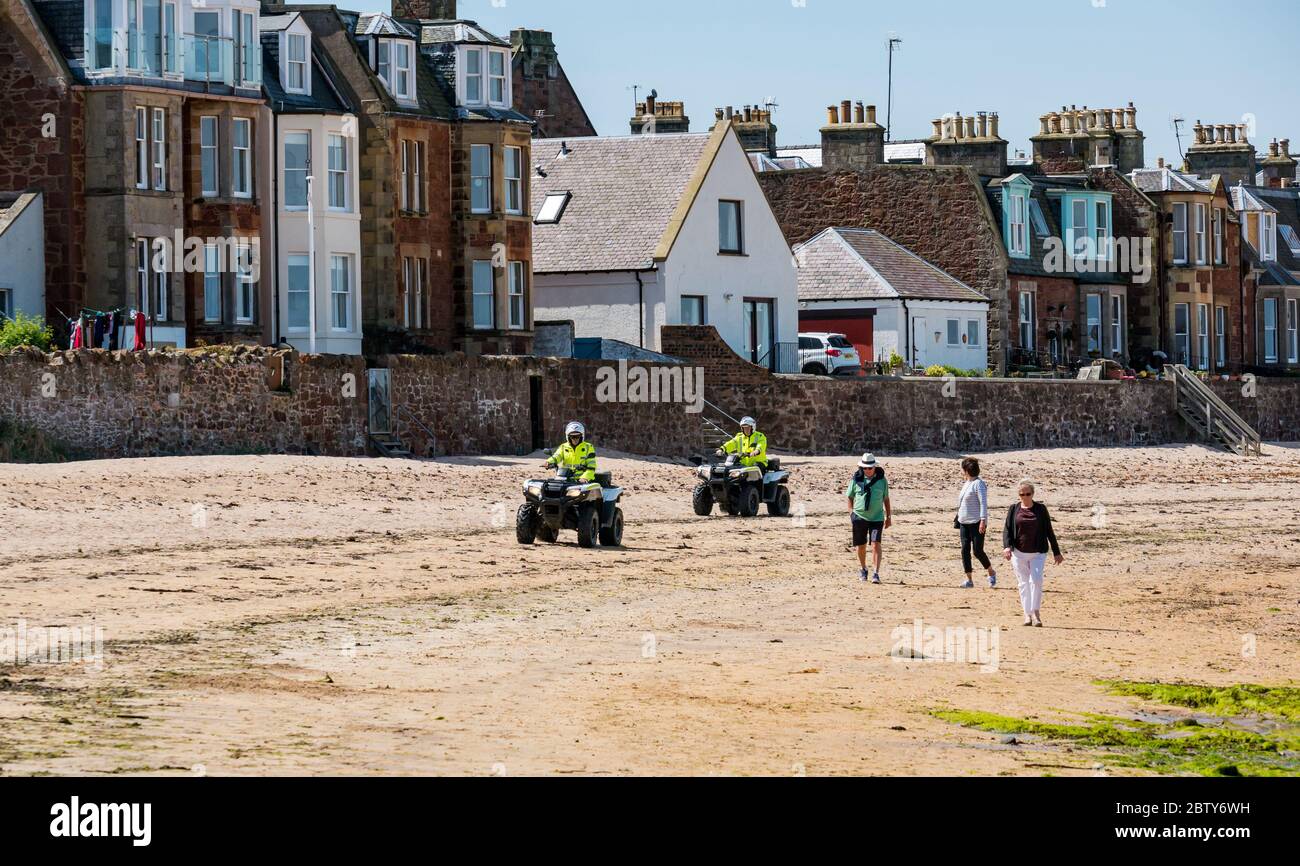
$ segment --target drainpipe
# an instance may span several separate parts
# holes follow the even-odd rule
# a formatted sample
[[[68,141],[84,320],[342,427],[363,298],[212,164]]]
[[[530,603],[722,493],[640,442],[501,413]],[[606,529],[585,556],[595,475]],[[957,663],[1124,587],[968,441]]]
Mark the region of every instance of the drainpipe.
[[[278,218],[279,211],[278,130],[278,114],[272,107],[273,117],[273,132],[271,144],[272,156],[272,221],[274,262],[272,282],[274,297],[272,305],[273,319],[272,332],[275,336],[274,345],[278,345],[284,341],[282,326],[281,296],[279,283],[280,245]],[[283,111],[283,101],[279,104]]]
[[[634,271],[633,273],[638,285],[639,330],[639,347],[645,349],[645,314],[644,291],[644,283],[641,276],[642,271]]]
[[[904,333],[906,353],[904,357],[909,368],[915,364],[915,358],[912,353],[913,349],[912,345],[912,333],[910,325],[910,313],[905,299],[900,299],[904,316]]]

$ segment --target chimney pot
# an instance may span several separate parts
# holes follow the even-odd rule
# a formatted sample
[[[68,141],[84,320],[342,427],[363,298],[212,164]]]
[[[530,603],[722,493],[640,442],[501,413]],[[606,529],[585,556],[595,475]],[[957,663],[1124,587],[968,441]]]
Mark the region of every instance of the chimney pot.
[[[843,100],[841,104],[841,122],[847,124],[852,123],[851,118],[852,104],[851,100]]]
[[[1288,139],[1281,139],[1279,143],[1279,155],[1286,157],[1290,156],[1289,150],[1290,140]]]
[[[877,124],[877,107],[874,105],[866,105],[866,122],[869,124]]]
[[[976,120],[975,116],[969,116],[965,118],[966,130],[966,137],[969,139],[974,139],[977,137],[976,132]]]
[[[993,112],[990,116],[990,137],[994,139],[1000,139],[999,126],[999,116],[997,112]]]
[[[988,112],[984,111],[980,111],[977,116],[978,118],[978,137],[982,139],[987,139],[989,130],[988,123]]]
[[[860,125],[865,123],[865,107],[863,102],[859,101],[854,105],[854,122]]]
[[[837,124],[838,120],[838,114],[835,106],[829,106],[827,110],[828,112],[828,125],[833,126]]]
[[[1164,169],[1166,165],[1165,159],[1161,156],[1158,160],[1158,168]]]
[[[965,131],[964,118],[960,112],[955,112],[953,118],[954,134],[954,138],[958,140],[964,140],[965,136]]]
[[[1238,124],[1238,140],[1242,143],[1249,143],[1248,136],[1248,128],[1246,124]]]
[[[940,119],[936,119],[932,121],[933,127],[933,139],[943,139],[943,121]]]

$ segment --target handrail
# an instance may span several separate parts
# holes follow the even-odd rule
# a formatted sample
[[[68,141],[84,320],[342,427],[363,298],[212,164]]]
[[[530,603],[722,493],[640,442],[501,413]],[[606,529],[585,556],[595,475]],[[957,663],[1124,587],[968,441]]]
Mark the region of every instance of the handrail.
[[[403,405],[399,404],[396,408],[397,414],[403,414],[423,431],[430,441],[431,446],[436,449],[438,445],[438,440],[436,435],[417,417]]]
[[[719,407],[706,400],[702,400],[703,404],[719,414],[737,426],[739,426],[740,422]]]
[[[1209,401],[1220,412],[1225,415],[1236,424],[1248,429],[1254,429],[1243,419],[1224,401],[1184,365],[1174,365],[1175,381],[1179,383],[1186,382],[1190,387],[1191,393]]]

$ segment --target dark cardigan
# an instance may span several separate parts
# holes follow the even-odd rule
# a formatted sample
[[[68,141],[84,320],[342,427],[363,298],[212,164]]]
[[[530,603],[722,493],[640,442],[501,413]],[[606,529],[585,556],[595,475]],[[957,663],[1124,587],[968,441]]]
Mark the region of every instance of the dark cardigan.
[[[1040,524],[1041,530],[1039,534],[1039,550],[1032,553],[1046,554],[1049,549],[1049,545],[1054,556],[1060,556],[1061,552],[1048,509],[1043,503],[1035,502],[1032,509]],[[1015,503],[1009,509],[1004,527],[1003,540],[1004,549],[1017,550],[1014,543],[1015,537],[1015,522],[1016,514],[1020,507],[1019,503]]]

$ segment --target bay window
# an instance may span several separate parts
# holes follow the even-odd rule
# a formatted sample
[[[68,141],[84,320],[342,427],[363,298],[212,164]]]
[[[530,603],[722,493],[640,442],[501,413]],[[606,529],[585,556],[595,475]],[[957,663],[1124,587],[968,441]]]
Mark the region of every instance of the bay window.
[[[1224,235],[1225,223],[1225,213],[1223,208],[1215,208],[1214,213],[1213,231],[1214,233],[1214,261],[1216,265],[1221,265],[1225,264],[1225,239]]]
[[[166,113],[164,108],[154,108],[152,129],[153,137],[153,188],[158,191],[163,191],[167,189],[166,131]]]
[[[288,326],[292,330],[305,330],[309,329],[310,303],[311,264],[308,254],[290,254],[287,259]]]
[[[1287,299],[1287,306],[1288,313],[1287,328],[1288,362],[1292,364],[1300,363],[1300,335],[1298,329],[1297,314],[1297,299]]]
[[[1201,266],[1207,262],[1207,229],[1206,222],[1207,216],[1206,205],[1197,203],[1195,213],[1195,237],[1196,263]]]
[[[1268,213],[1261,213],[1260,218],[1260,260],[1271,262],[1276,260],[1276,214]]]
[[[1209,370],[1210,364],[1209,305],[1201,303],[1197,305],[1197,351],[1196,364],[1198,369]]]
[[[235,274],[236,322],[242,324],[251,324],[255,317],[255,298],[256,280],[248,256],[249,247],[247,241],[239,241],[236,270]]]
[[[506,147],[505,152],[505,182],[506,212],[513,215],[519,215],[523,213],[523,179],[522,147]]]
[[[204,320],[209,323],[219,323],[222,319],[221,272],[218,249],[214,244],[207,244],[204,248],[204,266],[203,279],[204,301]]]
[[[1072,247],[1075,258],[1081,258],[1088,257],[1089,252],[1088,209],[1088,202],[1084,199],[1073,199],[1071,213],[1072,221],[1071,225]]]
[[[1095,247],[1094,254],[1099,261],[1110,261],[1110,206],[1108,202],[1102,201],[1096,201],[1094,209],[1096,223],[1093,230],[1095,241]]]
[[[351,257],[346,255],[330,255],[330,273],[332,321],[332,328],[336,331],[351,331],[352,295]]]
[[[197,79],[207,81],[223,79],[223,67],[220,14],[212,11],[200,11],[196,8],[194,15],[194,41],[192,68],[191,74]]]
[[[1089,294],[1086,298],[1087,329],[1086,334],[1086,349],[1088,353],[1100,353],[1102,349],[1102,314],[1103,310],[1101,294]]]
[[[1278,362],[1278,298],[1268,298],[1263,301],[1264,322],[1263,329],[1265,363],[1273,364]]]
[[[1221,369],[1227,366],[1227,314],[1228,308],[1224,306],[1217,306],[1215,313],[1217,360],[1218,365]]]
[[[506,101],[507,86],[506,82],[507,68],[505,51],[490,50],[489,55],[489,102],[494,105],[504,105]]]
[[[465,78],[465,100],[467,104],[481,104],[483,100],[483,62],[482,49],[472,48],[466,51]]]
[[[1112,357],[1121,357],[1125,351],[1124,327],[1125,311],[1125,299],[1123,295],[1113,294],[1111,298],[1111,351]]]
[[[349,163],[347,141],[342,135],[330,134],[328,140],[328,207],[333,210],[342,211],[348,210],[349,188]]]
[[[1021,349],[1030,350],[1035,349],[1035,296],[1033,292],[1022,290],[1019,296],[1019,341]]]
[[[137,106],[135,124],[136,154],[136,189],[147,189],[149,185],[149,162],[148,131],[149,125],[147,108]]]
[[[1010,228],[1011,254],[1019,257],[1027,255],[1027,226],[1026,199],[1023,194],[1013,193],[1010,198]]]
[[[1190,331],[1190,306],[1185,303],[1175,304],[1174,349],[1176,363],[1191,367]]]

